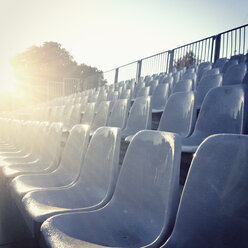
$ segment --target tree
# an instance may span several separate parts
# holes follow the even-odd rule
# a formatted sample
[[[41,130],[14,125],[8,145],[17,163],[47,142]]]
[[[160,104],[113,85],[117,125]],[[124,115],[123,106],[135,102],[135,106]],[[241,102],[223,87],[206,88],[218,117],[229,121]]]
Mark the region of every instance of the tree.
[[[77,63],[66,49],[62,48],[60,43],[53,42],[46,42],[39,46],[32,46],[28,48],[23,52],[13,57],[11,61],[15,76],[19,82],[23,84],[34,85],[34,84],[43,85],[47,84],[50,81],[63,81],[64,78],[79,78],[83,80],[90,76],[96,75],[102,79],[102,71],[101,71],[94,67],[89,66],[85,64],[78,65]]]
[[[193,52],[194,51],[191,51],[187,52],[184,56],[180,58],[176,61],[174,63],[173,67],[177,69],[181,68],[182,67],[187,67],[189,66],[197,63],[197,60]]]

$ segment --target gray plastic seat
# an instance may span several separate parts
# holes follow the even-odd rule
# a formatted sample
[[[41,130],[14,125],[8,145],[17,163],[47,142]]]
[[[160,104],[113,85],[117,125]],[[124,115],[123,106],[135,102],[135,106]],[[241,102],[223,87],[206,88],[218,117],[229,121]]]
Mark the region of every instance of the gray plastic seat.
[[[90,128],[90,132],[91,134],[98,128],[102,126],[106,126],[107,124],[108,119],[110,110],[110,102],[108,101],[104,101],[100,103],[98,108],[91,125]]]
[[[49,247],[138,247],[159,247],[163,241],[169,236],[173,226],[179,200],[179,183],[180,149],[181,141],[180,137],[175,134],[155,131],[140,131],[133,139],[128,148],[120,173],[119,177],[113,197],[109,203],[101,209],[93,212],[73,213],[53,217],[44,222],[41,228],[42,234]]]
[[[156,88],[152,96],[152,113],[156,113],[161,112],[163,111],[167,100],[169,96],[169,84],[159,84]]]
[[[79,176],[76,182],[69,187],[54,189],[34,191],[27,194],[23,197],[24,216],[29,224],[30,230],[36,233],[37,230],[33,229],[34,225],[30,223],[38,223],[40,226],[44,220],[53,215],[73,210],[80,211],[84,210],[86,211],[99,209],[109,202],[113,194],[118,176],[120,167],[118,162],[119,158],[120,140],[121,140],[120,129],[108,127],[102,127],[97,129],[90,141]],[[64,178],[67,176],[64,173]]]
[[[44,173],[48,173],[53,170],[57,168],[59,162],[61,151],[61,145],[62,129],[63,127],[61,123],[52,123],[46,136],[43,131],[44,138],[41,143],[37,142],[38,146],[40,146],[40,157],[32,162],[27,163],[20,160],[12,164],[3,167],[2,172],[5,178],[11,179],[19,175],[23,174]]]
[[[248,166],[247,168],[248,154],[247,150],[248,144],[248,137],[243,135],[238,135],[223,134],[212,136],[205,140],[198,149],[192,162],[190,170],[182,196],[174,228],[171,236],[162,248],[225,248],[242,248],[247,247],[248,219],[247,211],[248,207],[248,200],[247,196],[248,190]]]
[[[209,91],[209,90],[213,88],[222,86],[222,75],[220,74],[213,75],[215,74],[211,75],[203,76],[199,83],[198,86],[196,93],[196,108],[199,109],[201,108],[202,103],[204,99],[204,98]]]
[[[130,101],[127,99],[120,99],[115,102],[112,110],[109,117],[108,121],[107,126],[116,127],[118,127],[122,129],[125,127],[127,119],[130,106]]]
[[[13,195],[17,198],[18,201],[28,192],[40,189],[62,187],[67,186],[74,182],[78,178],[82,164],[84,159],[88,144],[89,140],[89,127],[86,125],[75,125],[72,129],[69,136],[67,141],[58,167],[50,173],[44,174],[22,175],[17,177],[12,180],[11,185],[11,190],[13,191]]]
[[[210,70],[207,69],[203,71],[202,78],[206,76],[213,75],[221,74],[220,73],[220,69],[218,68],[214,68]]]
[[[130,99],[131,97],[131,90],[130,89],[127,89],[123,90],[120,96],[120,99]]]
[[[139,131],[142,130],[151,128],[151,98],[149,97],[138,97],[134,102],[130,110],[130,111],[125,129],[122,130],[122,137],[124,138],[128,136],[133,135]]]
[[[241,64],[234,65],[229,67],[225,73],[223,77],[223,85],[228,85],[241,84],[245,75],[247,71],[247,67],[245,63],[241,63]]]
[[[190,73],[183,74],[182,79],[191,79],[193,83],[193,89],[195,90],[197,87],[197,74],[193,72],[188,72]]]
[[[212,68],[212,64],[209,62],[203,62],[199,65],[197,75],[197,81],[198,83],[201,79],[203,74],[206,70],[211,70]]]
[[[228,63],[228,59],[226,58],[219,58],[219,60],[218,58],[214,64],[213,63],[213,68],[219,68],[220,70],[221,73],[223,69],[223,68],[226,63],[227,61]]]
[[[183,79],[185,80],[181,80],[174,86],[173,91],[173,93],[181,92],[185,92],[192,91],[193,89],[193,83],[191,79]]]
[[[182,137],[186,137],[190,135],[192,133],[194,126],[196,118],[195,99],[194,93],[192,92],[179,92],[181,93],[176,93],[171,95],[168,100],[160,120],[158,130],[160,131],[164,131],[176,133],[182,136]]]
[[[138,91],[137,95],[136,99],[138,97],[149,96],[150,92],[150,86],[147,86],[142,88]]]
[[[244,110],[247,104],[246,94],[247,88],[243,85],[237,85],[235,86],[226,86],[218,87],[211,89],[204,99],[196,124],[193,134],[189,137],[184,139],[183,142],[182,151],[187,152],[195,152],[197,148],[202,141],[209,136],[214,134],[225,133],[230,133],[241,134],[244,132],[247,119]]]
[[[154,91],[155,91],[157,86],[158,86],[159,82],[159,80],[153,80],[153,81],[149,83],[150,89],[149,95],[153,95]]]
[[[233,59],[235,60],[230,60],[225,63],[223,67],[221,72],[224,74],[228,69],[230,67],[234,65],[238,65],[238,60],[237,60]]]
[[[30,129],[28,133],[28,134],[31,138],[27,140],[27,150],[23,152],[19,153],[13,153],[3,154],[0,158],[1,159],[0,164],[1,167],[9,165],[22,164],[30,164],[35,163],[41,159],[41,152],[40,145],[41,145],[38,141],[43,141],[43,129],[47,127],[47,123],[37,122],[33,122],[29,128]],[[28,136],[24,138],[26,139]]]
[[[82,113],[83,115],[81,119],[81,124],[87,125],[91,126],[93,119],[95,115],[95,103],[88,103],[86,108],[85,112]]]

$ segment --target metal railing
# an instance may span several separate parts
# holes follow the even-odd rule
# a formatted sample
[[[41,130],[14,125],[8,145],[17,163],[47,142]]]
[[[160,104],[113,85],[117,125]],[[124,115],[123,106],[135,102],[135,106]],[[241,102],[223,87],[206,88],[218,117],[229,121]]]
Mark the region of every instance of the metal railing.
[[[244,54],[248,52],[248,24],[242,26],[199,40],[173,49],[168,51],[166,51],[129,63],[108,71],[104,72],[104,77],[110,85],[111,84],[135,78],[137,82],[143,76],[171,72],[173,68],[191,64],[199,64],[202,62],[215,62],[219,58],[225,57],[229,58],[234,55],[240,54]]]

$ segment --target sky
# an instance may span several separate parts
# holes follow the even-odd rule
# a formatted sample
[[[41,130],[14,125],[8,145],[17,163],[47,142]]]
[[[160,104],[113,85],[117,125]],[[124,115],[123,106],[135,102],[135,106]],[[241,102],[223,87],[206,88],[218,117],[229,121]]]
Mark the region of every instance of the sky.
[[[0,91],[11,90],[15,81],[9,60],[16,54],[22,52],[28,47],[34,45],[42,45],[43,42],[52,41],[60,43],[74,58],[79,63],[84,63],[98,68],[105,71],[150,55],[171,49],[224,31],[248,23],[248,0],[210,0],[206,1],[198,0],[83,0],[0,0],[0,35],[1,39],[0,54]]]

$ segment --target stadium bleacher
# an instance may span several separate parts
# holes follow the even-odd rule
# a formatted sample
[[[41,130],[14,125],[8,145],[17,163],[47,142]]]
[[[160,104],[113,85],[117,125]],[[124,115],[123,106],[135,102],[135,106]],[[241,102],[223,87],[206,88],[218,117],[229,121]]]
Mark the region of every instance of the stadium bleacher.
[[[246,247],[248,228],[247,210],[248,206],[248,117],[247,78],[248,54],[236,54],[229,57],[218,58],[214,61],[201,61],[188,67],[172,68],[171,71],[104,85],[47,101],[36,106],[16,111],[7,116],[4,112],[0,117],[0,154],[1,200],[9,215],[17,214],[24,220],[34,247],[166,247],[170,248],[219,247]],[[186,172],[182,164],[187,153],[193,160],[188,162]]]

